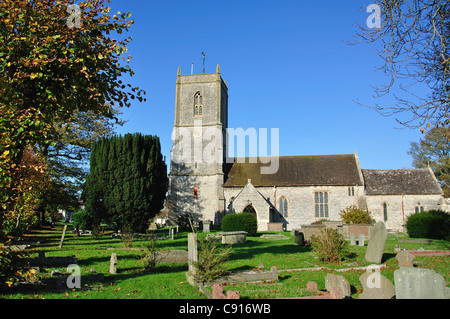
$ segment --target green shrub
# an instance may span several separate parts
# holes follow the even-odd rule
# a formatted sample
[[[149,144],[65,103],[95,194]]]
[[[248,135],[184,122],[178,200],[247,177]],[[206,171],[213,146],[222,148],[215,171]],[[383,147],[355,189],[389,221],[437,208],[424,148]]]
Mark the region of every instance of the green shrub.
[[[196,272],[195,279],[202,282],[208,282],[229,274],[229,271],[224,268],[224,262],[228,259],[230,255],[232,250],[231,246],[222,245],[222,244],[206,238],[202,239],[198,239],[198,262],[194,262],[193,264],[197,271]]]
[[[407,218],[406,225],[407,230],[408,234],[411,238],[421,238],[442,239],[446,239],[450,237],[450,216],[448,213],[438,210],[429,210],[431,211],[419,212],[411,215]]]
[[[361,209],[359,208],[355,205],[351,205],[345,209],[340,212],[340,215],[343,221],[347,223],[360,224],[370,224],[374,223],[374,219],[371,218],[370,213],[368,210]]]
[[[222,221],[222,227],[221,227],[223,231],[246,231],[248,236],[256,236],[257,230],[257,219],[253,214],[249,213],[242,213],[238,214],[230,214],[225,216]]]
[[[325,227],[323,227],[319,232],[311,236],[311,245],[313,249],[318,256],[320,260],[329,263],[339,263],[343,259],[347,257],[349,253],[348,250],[348,244],[342,235],[337,232],[337,230]]]

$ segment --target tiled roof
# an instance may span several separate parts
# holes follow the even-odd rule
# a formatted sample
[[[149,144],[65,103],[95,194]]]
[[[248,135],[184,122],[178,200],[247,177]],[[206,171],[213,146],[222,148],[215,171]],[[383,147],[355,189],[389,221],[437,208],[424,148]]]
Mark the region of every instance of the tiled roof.
[[[224,187],[242,187],[246,185],[249,178],[254,186],[327,186],[362,185],[355,155],[351,154],[347,155],[328,155],[306,156],[281,156],[278,158],[279,162],[279,168],[277,172],[273,174],[261,174],[261,166],[271,166],[260,162],[255,163],[251,163],[249,158],[245,158],[245,163],[240,163],[235,158],[235,163],[228,166],[226,180]]]
[[[442,194],[442,190],[429,169],[425,168],[426,169],[379,169],[375,170],[367,169],[362,170],[366,187],[366,192],[368,195],[411,194]]]

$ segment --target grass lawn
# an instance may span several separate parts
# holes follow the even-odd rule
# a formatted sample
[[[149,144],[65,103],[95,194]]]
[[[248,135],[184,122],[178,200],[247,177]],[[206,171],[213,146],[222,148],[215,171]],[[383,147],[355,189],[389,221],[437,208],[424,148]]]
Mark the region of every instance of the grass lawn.
[[[122,249],[122,242],[118,239],[112,239],[107,233],[96,241],[89,236],[76,237],[71,233],[72,225],[68,226],[63,248],[58,250],[63,225],[59,224],[53,228],[35,231],[24,237],[22,241],[32,241],[45,238],[44,242],[29,249],[30,257],[37,257],[39,251],[45,251],[47,257],[77,256],[81,272],[82,289],[68,290],[55,290],[31,288],[27,290],[1,292],[0,298],[31,299],[90,299],[187,299],[207,298],[199,290],[187,283],[185,274],[187,270],[187,263],[168,263],[160,264],[153,270],[148,272],[144,271],[143,263],[139,258],[140,251]],[[224,286],[224,290],[238,290],[242,298],[258,299],[263,298],[276,298],[305,296],[309,294],[305,289],[308,281],[317,281],[319,290],[325,289],[325,275],[337,269],[356,267],[368,265],[363,259],[367,247],[350,246],[352,257],[339,265],[332,265],[321,263],[309,246],[296,246],[290,232],[285,232],[286,240],[265,239],[258,237],[247,237],[247,243],[233,246],[231,257],[225,264],[226,268],[232,271],[252,270],[262,263],[268,271],[275,264],[280,270],[278,282],[231,285]],[[435,240],[431,243],[399,242],[399,239],[408,239],[404,234],[389,234],[384,253],[383,262],[386,266],[381,273],[393,282],[393,273],[398,268],[394,248],[397,243],[402,248],[415,250],[421,247],[427,250],[450,250],[450,242],[442,240]],[[448,283],[450,279],[450,258],[446,257],[416,257],[415,261],[419,261],[422,268],[432,268],[443,276]],[[351,270],[338,273],[347,279],[352,287],[352,297],[356,299],[363,290],[358,278],[363,274],[364,270]],[[187,233],[179,233],[174,240],[158,240],[158,247],[164,250],[177,249],[187,250]],[[109,259],[114,251],[118,257],[118,274],[109,274]],[[63,267],[41,269],[39,279],[49,278],[51,270],[59,269],[65,272]],[[89,280],[92,268],[105,275],[102,281]],[[307,271],[282,271],[286,270],[325,267],[330,269]],[[145,242],[145,238],[134,239],[133,247],[137,247]],[[200,233],[199,237],[207,235]]]

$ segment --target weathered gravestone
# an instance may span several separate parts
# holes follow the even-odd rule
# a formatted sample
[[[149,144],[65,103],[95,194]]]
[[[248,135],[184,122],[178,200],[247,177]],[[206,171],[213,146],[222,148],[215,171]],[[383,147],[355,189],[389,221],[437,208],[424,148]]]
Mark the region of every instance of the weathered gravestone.
[[[395,295],[395,288],[393,284],[385,276],[381,275],[379,266],[369,266],[365,274],[361,275],[359,279],[363,287],[363,293],[359,297],[359,299],[392,299]]]
[[[116,253],[112,253],[110,260],[110,264],[109,273],[114,274],[118,273],[117,272],[117,255]]]
[[[350,236],[350,245],[356,245],[356,235],[353,233],[351,233]]]
[[[407,251],[405,250],[404,250],[397,253],[396,258],[398,262],[398,267],[414,267],[413,262],[415,258],[415,256]]]
[[[387,238],[387,232],[385,226],[383,222],[377,222],[372,228],[370,233],[368,245],[365,256],[365,261],[373,263],[381,263],[384,250]]]
[[[363,234],[359,234],[358,241],[358,245],[361,246],[365,246],[364,237],[364,235]]]
[[[295,235],[295,245],[304,245],[304,234],[301,232],[297,230],[296,229],[294,233]]]
[[[189,233],[188,236],[188,258],[189,272],[193,275],[197,274],[196,273],[196,268],[194,264],[199,261],[198,260],[198,255],[197,238],[197,234],[195,233]]]
[[[432,269],[402,267],[394,271],[395,290],[397,299],[446,299],[450,298],[449,288],[446,288],[446,282],[442,275],[438,274]]]
[[[203,232],[208,233],[210,232],[211,221],[210,220],[206,220],[204,221],[203,222]]]
[[[67,228],[67,225],[65,225],[63,229],[63,230],[59,246],[58,245],[59,249],[62,249],[64,239]]]
[[[325,278],[325,287],[327,291],[331,292],[333,288],[340,288],[344,297],[347,296],[351,296],[351,289],[350,285],[346,279],[341,275],[328,274]]]

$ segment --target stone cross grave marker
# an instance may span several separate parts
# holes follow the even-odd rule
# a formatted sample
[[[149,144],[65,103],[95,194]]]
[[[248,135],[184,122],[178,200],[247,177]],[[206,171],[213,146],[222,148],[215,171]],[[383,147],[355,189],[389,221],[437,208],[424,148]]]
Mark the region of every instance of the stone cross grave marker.
[[[370,233],[368,245],[365,256],[365,260],[372,263],[381,263],[384,250],[387,238],[387,232],[385,226],[383,222],[377,222],[372,228]]]

